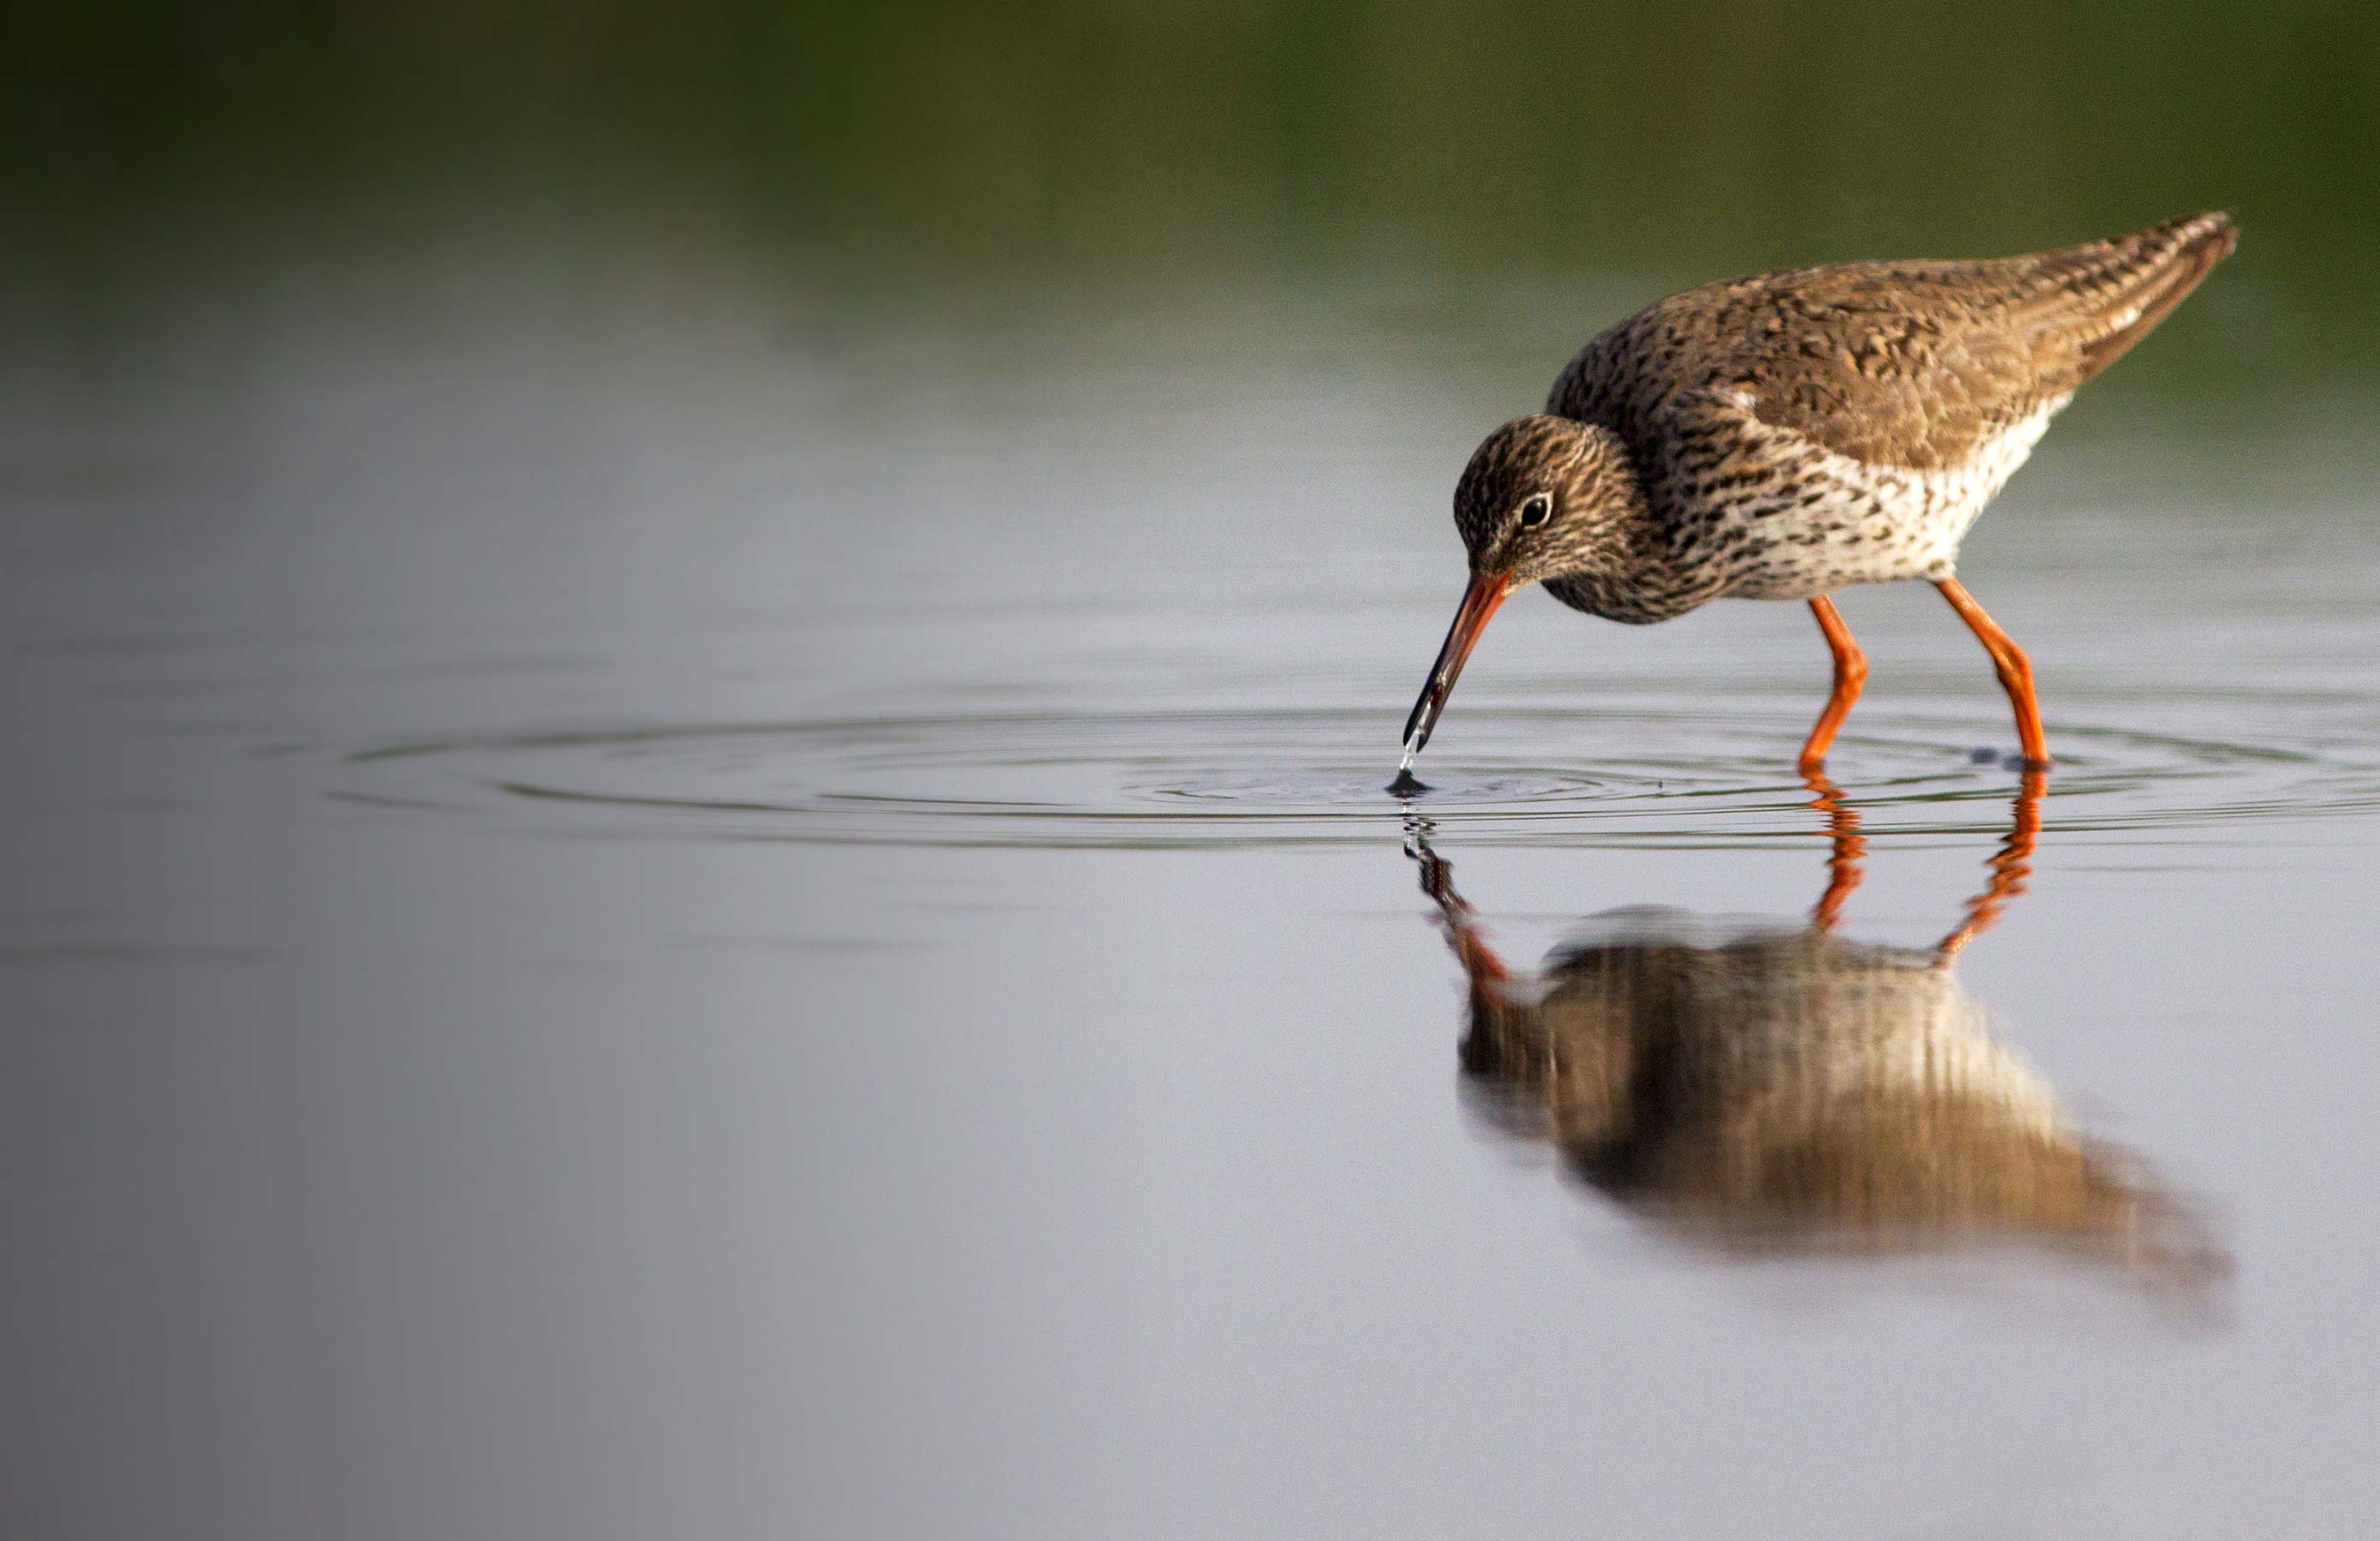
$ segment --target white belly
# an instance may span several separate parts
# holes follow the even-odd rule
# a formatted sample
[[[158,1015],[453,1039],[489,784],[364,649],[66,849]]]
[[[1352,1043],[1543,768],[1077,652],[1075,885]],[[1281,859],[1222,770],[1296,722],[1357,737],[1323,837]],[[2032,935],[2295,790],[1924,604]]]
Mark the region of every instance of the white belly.
[[[1791,489],[1770,496],[1749,498],[1729,509],[1716,536],[1728,553],[1728,597],[1805,600],[1848,585],[1912,579],[1938,580],[1953,576],[1960,541],[1985,507],[2028,456],[2065,398],[2059,396],[2026,419],[1982,442],[1968,463],[1953,468],[1921,470],[1872,464],[1828,451],[1799,433],[1762,423],[1746,412],[1751,453],[1788,460],[1797,468]]]

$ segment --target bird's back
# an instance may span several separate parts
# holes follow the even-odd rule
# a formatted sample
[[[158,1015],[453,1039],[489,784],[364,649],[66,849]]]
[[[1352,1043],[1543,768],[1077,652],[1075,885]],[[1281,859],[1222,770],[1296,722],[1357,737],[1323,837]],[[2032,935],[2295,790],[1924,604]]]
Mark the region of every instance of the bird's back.
[[[1591,340],[1554,383],[1547,411],[1608,427],[1626,444],[1669,546],[1670,572],[1650,598],[1557,580],[1547,587],[1569,604],[1623,620],[1658,620],[1718,596],[1803,600],[1854,583],[1949,577],[1964,531],[2019,466],[2071,393],[2151,331],[2234,246],[2228,216],[2212,212],[2088,245],[2013,258],[1964,261],[1860,261],[1766,273],[1693,288],[1658,302]]]
[[[1633,444],[1663,432],[1676,408],[1701,396],[1748,397],[1760,421],[1802,433],[1830,451],[1876,464],[1932,470],[1969,459],[1978,441],[2069,394],[2144,337],[2233,248],[2237,236],[2227,214],[2209,212],[2082,246],[2005,259],[1944,261],[1855,261],[1765,273],[1692,288],[1658,302],[1591,340],[1555,382],[1547,411],[1609,426]]]

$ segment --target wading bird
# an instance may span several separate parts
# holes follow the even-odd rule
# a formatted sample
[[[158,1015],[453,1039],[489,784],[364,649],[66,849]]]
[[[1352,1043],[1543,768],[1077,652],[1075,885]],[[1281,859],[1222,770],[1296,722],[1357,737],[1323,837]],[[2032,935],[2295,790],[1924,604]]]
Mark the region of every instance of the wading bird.
[[[1499,427],[1476,450],[1455,490],[1454,516],[1468,554],[1471,580],[1428,681],[1408,719],[1397,791],[1418,790],[1410,771],[1488,619],[1515,589],[1538,582],[1568,606],[1622,623],[1658,623],[1719,598],[1807,601],[1834,658],[1833,692],[1799,756],[1804,772],[1815,770],[1862,688],[1867,663],[1828,595],[1848,585],[1912,579],[1933,582],[1985,648],[2013,708],[2022,753],[2034,770],[2048,762],[2027,657],[1954,577],[1960,540],[2077,389],[2143,339],[2232,250],[2237,236],[2225,213],[2206,213],[2075,248],[1996,261],[1852,262],[1775,272],[1705,285],[1663,299],[1589,341],[1555,382],[1543,412]]]

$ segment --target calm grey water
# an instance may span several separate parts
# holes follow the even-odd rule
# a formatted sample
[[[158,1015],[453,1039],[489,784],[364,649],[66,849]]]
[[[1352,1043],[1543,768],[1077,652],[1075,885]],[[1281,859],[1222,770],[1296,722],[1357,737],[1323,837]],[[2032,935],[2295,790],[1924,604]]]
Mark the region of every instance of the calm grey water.
[[[2035,657],[2058,768],[2026,855],[2007,712],[1984,659],[1930,591],[1856,590],[1842,604],[1876,670],[1832,766],[1840,807],[1818,807],[1789,763],[1825,691],[1826,654],[1800,607],[1732,604],[1637,631],[1517,600],[1490,629],[1421,769],[1438,789],[1411,811],[1383,795],[1402,722],[1461,588],[1446,498],[1467,449],[1615,308],[1605,295],[1232,287],[1158,304],[1000,297],[950,313],[846,312],[723,275],[674,285],[477,256],[159,300],[125,349],[19,357],[0,425],[0,637],[10,732],[0,839],[0,1531],[24,1536],[940,1535],[2352,1536],[2379,1507],[2373,916],[2380,906],[2380,545],[2362,402],[2173,402],[2103,382],[1977,529],[1962,576]],[[1614,1005],[1610,964],[1694,981],[1687,1006]],[[1832,878],[1858,866],[1830,941],[1801,930]],[[1934,958],[1998,874],[1997,924]]]

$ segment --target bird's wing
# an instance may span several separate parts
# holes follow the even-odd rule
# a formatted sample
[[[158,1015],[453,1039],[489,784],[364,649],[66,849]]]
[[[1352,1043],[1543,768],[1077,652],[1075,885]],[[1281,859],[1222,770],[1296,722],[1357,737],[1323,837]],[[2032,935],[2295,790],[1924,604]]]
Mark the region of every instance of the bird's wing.
[[[2236,240],[2227,215],[2210,213],[2081,247],[2010,259],[1946,262],[1855,262],[1758,274],[1674,295],[1595,339],[1557,382],[1548,410],[1606,422],[1630,439],[1673,427],[1679,412],[1717,394],[1830,451],[1873,464],[1927,470],[1962,463],[1985,441],[2031,418],[2128,350],[2199,283]]]

